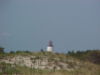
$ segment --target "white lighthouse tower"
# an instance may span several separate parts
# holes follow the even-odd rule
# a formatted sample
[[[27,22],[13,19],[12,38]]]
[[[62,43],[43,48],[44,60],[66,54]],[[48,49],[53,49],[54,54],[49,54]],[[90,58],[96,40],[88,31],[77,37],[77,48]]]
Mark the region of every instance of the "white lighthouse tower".
[[[53,52],[53,42],[50,40],[48,44],[47,51],[48,52]]]

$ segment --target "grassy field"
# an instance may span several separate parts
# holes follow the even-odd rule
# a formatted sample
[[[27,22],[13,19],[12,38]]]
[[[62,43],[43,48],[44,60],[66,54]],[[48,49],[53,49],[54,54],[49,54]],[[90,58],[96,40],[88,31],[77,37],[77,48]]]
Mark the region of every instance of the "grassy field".
[[[12,52],[8,53],[1,53],[0,56],[0,60],[14,57],[15,56],[20,56],[18,55],[25,56],[35,56],[39,58],[40,59],[44,57],[42,56],[45,56],[49,58],[49,61],[53,61],[56,60],[51,58],[58,58],[60,59],[59,62],[64,61],[62,62],[66,62],[63,60],[73,59],[74,63],[77,62],[81,62],[82,65],[81,66],[80,65],[78,69],[68,70],[54,70],[46,69],[40,70],[42,69],[36,69],[23,66],[19,66],[18,64],[13,66],[10,64],[8,64],[4,62],[1,63],[0,61],[0,75],[100,75],[100,50],[95,50],[93,51],[89,51],[81,52],[79,51],[75,53],[74,52],[70,52],[66,54],[60,53],[56,53],[40,52],[22,52],[18,51],[20,52],[17,51],[16,53]],[[68,63],[68,62],[66,63],[71,65],[73,63]]]
[[[81,67],[80,68],[80,69],[70,71],[64,70],[48,70],[44,69],[46,70],[33,69],[31,68],[18,66],[14,67],[9,67],[11,65],[6,64],[6,67],[8,68],[4,68],[5,72],[4,70],[1,74],[0,72],[0,75],[6,75],[4,74],[9,75],[100,75],[100,65],[97,65],[89,63],[84,63],[86,64]]]

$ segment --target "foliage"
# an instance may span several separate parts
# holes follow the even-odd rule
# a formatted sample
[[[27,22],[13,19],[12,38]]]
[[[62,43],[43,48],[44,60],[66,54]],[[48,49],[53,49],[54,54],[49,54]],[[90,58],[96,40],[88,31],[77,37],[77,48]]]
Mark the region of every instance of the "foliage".
[[[48,61],[55,61],[55,62],[57,65],[56,61],[66,62],[66,63],[71,65],[68,67],[71,67],[76,64],[73,62],[72,63],[70,62],[67,61],[70,60],[72,57],[73,61],[76,61],[73,59],[76,59],[77,62],[77,59],[83,63],[78,70],[69,71],[65,70],[53,70],[43,69],[43,70],[31,68],[25,67],[26,66],[13,65],[2,62],[2,64],[0,61],[0,75],[8,74],[9,75],[13,75],[18,73],[18,75],[100,75],[100,65],[97,64],[100,64],[100,50],[93,50],[79,51],[73,52],[75,51],[70,51],[66,54],[62,53],[56,53],[48,52],[41,50],[40,52],[36,52],[24,51],[15,51],[17,52],[12,51],[8,53],[1,53],[1,54],[3,58],[5,57],[9,57],[9,56],[11,57],[19,55],[26,56],[36,56],[34,57],[36,58],[32,57],[31,60],[38,59],[42,59],[42,57],[46,57],[50,60]],[[3,50],[5,49],[0,49]]]
[[[0,62],[0,74],[15,74],[19,73],[19,69],[18,71],[13,65],[2,62],[1,64]]]
[[[75,52],[71,51],[73,52],[70,51],[66,54],[73,57],[73,58],[77,58],[84,61],[89,61],[96,64],[100,64],[100,50],[89,50],[85,51],[79,51]]]
[[[0,47],[0,54],[4,53],[4,48],[2,47]]]

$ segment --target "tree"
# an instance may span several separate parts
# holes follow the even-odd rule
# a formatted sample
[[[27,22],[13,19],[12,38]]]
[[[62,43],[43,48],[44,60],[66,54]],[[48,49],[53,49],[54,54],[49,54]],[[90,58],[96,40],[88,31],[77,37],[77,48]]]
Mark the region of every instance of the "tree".
[[[2,47],[0,47],[0,53],[4,53],[4,48]]]
[[[8,52],[11,54],[12,54],[16,53],[13,51]]]
[[[100,64],[100,50],[95,50],[88,52],[88,54],[86,55],[87,61],[88,59],[91,63],[92,62],[96,64]]]
[[[39,51],[44,52],[44,50],[42,49]]]

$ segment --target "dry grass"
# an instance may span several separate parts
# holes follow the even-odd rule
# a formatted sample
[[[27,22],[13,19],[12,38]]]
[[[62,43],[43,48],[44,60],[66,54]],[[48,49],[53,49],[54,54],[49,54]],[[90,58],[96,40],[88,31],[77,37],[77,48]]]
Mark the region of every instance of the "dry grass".
[[[38,70],[34,69],[29,69],[31,68],[17,66],[16,69],[18,69],[20,72],[20,74],[5,74],[6,75],[100,75],[100,65],[96,65],[88,62],[85,62],[80,68],[72,71],[62,70],[40,70],[36,69]],[[4,74],[0,74],[0,75],[4,75]]]
[[[45,70],[38,70],[32,71],[34,70],[25,69],[23,70],[23,74],[21,75],[100,75],[100,65],[97,65],[87,62],[85,63],[84,64],[84,65],[80,67],[80,69],[75,70],[71,71],[61,70],[57,71],[59,70],[56,71],[52,70],[53,71]]]

